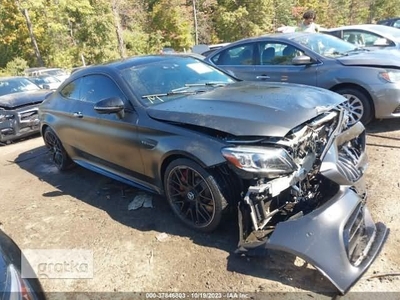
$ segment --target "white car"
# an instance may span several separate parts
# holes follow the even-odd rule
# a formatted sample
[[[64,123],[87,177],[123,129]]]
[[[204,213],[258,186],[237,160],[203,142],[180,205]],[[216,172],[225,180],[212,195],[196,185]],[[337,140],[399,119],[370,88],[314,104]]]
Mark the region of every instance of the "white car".
[[[378,49],[400,49],[400,31],[396,28],[383,25],[373,24],[363,24],[359,25],[354,25],[344,26],[336,28],[328,29],[323,30],[322,32],[332,35],[351,43],[361,47],[367,48],[371,50]]]

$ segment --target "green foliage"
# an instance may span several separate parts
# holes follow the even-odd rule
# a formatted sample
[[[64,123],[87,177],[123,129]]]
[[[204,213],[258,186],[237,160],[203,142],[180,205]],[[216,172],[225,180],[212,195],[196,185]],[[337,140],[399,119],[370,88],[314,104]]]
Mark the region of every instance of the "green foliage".
[[[2,71],[6,74],[13,76],[17,76],[24,75],[24,70],[28,68],[28,62],[23,59],[19,57],[17,57],[10,61],[8,62],[5,69]]]
[[[176,0],[162,0],[153,6],[153,9],[151,14],[152,18],[152,26],[153,32],[157,32],[155,37],[162,35],[161,45],[174,48],[175,50],[182,51],[185,49],[189,49],[194,43],[192,32],[193,24],[188,20],[191,20],[191,15],[187,6],[185,5],[186,1]]]
[[[400,16],[400,0],[248,0],[0,0],[0,69],[4,72],[18,73],[23,60],[30,67],[37,66],[37,49],[46,66],[70,68],[87,64],[94,64],[116,59],[120,57],[119,44],[127,55],[157,53],[164,47],[172,47],[179,52],[190,49],[195,43],[195,15],[197,20],[197,35],[199,43],[216,43],[234,41],[241,38],[274,32],[281,25],[295,25],[301,22],[304,11],[313,8],[317,13],[317,23],[325,27],[333,27],[349,24],[367,23],[384,18]],[[23,8],[27,10],[33,35],[37,43],[36,50],[29,34],[27,21],[22,12]],[[123,38],[118,41],[117,28]]]

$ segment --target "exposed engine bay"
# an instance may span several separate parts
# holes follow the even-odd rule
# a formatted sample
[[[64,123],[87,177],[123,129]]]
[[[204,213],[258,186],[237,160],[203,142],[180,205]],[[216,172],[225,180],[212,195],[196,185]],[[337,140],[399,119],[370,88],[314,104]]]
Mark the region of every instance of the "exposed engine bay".
[[[387,231],[383,224],[379,224],[379,229],[373,223],[365,204],[367,198],[363,178],[367,165],[367,159],[365,151],[365,130],[362,124],[358,123],[348,129],[345,113],[339,109],[326,112],[314,119],[293,129],[283,139],[274,138],[256,141],[258,147],[272,147],[278,151],[280,161],[276,166],[284,166],[279,170],[261,174],[248,172],[242,169],[232,168],[248,185],[244,184],[247,190],[238,204],[239,231],[240,235],[237,253],[250,254],[252,250],[259,248],[268,248],[286,251],[301,257],[312,264],[331,280],[341,293],[345,293],[367,268],[382,245]],[[337,263],[331,261],[334,256],[341,257]],[[348,278],[342,275],[343,271],[348,272]],[[356,273],[353,268],[359,268]]]

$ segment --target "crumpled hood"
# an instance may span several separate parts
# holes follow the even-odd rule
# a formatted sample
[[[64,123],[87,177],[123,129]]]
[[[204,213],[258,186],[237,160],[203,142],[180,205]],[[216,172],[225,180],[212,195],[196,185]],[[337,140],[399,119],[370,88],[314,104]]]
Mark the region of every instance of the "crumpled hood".
[[[11,109],[22,106],[27,105],[35,104],[36,103],[40,103],[45,99],[47,95],[51,94],[54,91],[44,90],[38,90],[36,91],[31,91],[15,93],[2,96],[0,96],[0,108]]]
[[[238,136],[285,136],[290,130],[304,122],[315,117],[324,111],[343,102],[345,98],[331,91],[309,86],[281,83],[246,82],[242,81],[199,94],[181,97],[148,108],[148,115],[155,119],[194,125],[211,128]]]
[[[400,68],[400,51],[396,49],[388,50],[390,49],[384,49],[378,50],[372,50],[368,52],[363,52],[355,54],[352,54],[338,58],[339,62],[344,65],[355,65],[376,66],[385,66],[383,67],[391,66]]]

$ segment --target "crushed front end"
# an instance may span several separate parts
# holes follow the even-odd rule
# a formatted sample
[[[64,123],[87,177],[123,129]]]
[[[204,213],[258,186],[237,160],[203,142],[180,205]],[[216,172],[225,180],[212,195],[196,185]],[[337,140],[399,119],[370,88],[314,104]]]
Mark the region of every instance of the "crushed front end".
[[[223,154],[236,174],[246,183],[244,196],[238,205],[240,237],[238,253],[250,253],[256,249],[272,249],[285,251],[302,258],[310,263],[331,281],[343,295],[362,276],[383,246],[388,230],[382,223],[374,223],[366,206],[367,194],[365,188],[364,175],[367,165],[365,129],[360,122],[348,128],[345,112],[339,109],[327,110],[316,118],[291,130],[284,138],[272,138],[242,141],[230,141],[238,145],[223,150]]]
[[[37,104],[33,105],[29,105],[13,108],[0,108],[0,143],[6,143],[12,140],[24,137],[29,135],[34,134],[39,132],[39,126],[40,122],[38,116],[38,111]]]

